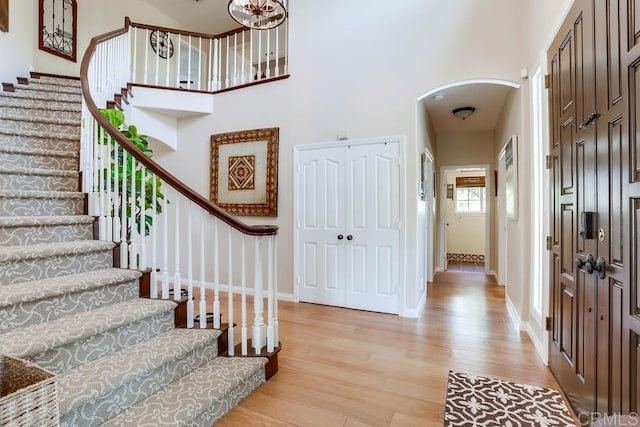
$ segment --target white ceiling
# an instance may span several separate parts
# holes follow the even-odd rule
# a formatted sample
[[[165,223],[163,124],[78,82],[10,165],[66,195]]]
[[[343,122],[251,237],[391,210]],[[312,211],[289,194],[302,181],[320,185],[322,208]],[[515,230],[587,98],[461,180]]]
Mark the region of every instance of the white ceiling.
[[[474,83],[445,89],[429,96],[422,101],[436,133],[453,132],[473,132],[493,130],[497,124],[510,90],[515,90],[511,87],[498,84],[482,83]],[[475,112],[465,120],[460,119],[451,114],[454,108],[469,106],[477,108]],[[442,99],[438,100],[438,95],[442,95]]]
[[[143,0],[164,14],[175,19],[191,31],[209,34],[220,34],[241,26],[230,17],[227,8],[228,0]]]

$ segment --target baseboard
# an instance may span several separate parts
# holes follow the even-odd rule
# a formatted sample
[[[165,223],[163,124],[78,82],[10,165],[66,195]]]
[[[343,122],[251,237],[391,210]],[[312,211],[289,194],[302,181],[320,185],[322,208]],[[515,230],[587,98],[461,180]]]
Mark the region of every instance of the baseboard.
[[[507,310],[511,318],[518,330],[523,330],[522,327],[522,322],[519,315],[512,302],[508,296],[505,297]]]
[[[419,318],[422,314],[424,311],[426,303],[426,291],[419,299],[419,303],[417,308],[413,309],[405,309],[404,314],[402,317],[413,318]]]
[[[488,270],[490,271],[486,272],[486,275],[491,276],[493,276],[497,278],[497,273],[493,270]]]
[[[294,302],[294,296],[292,293],[288,293],[278,292],[278,300],[283,301]],[[219,290],[223,292],[229,292],[229,285],[220,283],[219,286]],[[242,287],[235,285],[231,288],[234,294],[240,294],[242,291]],[[214,283],[206,282],[204,284],[205,289],[215,289]],[[255,292],[253,288],[246,287],[246,295],[253,296]],[[196,292],[195,289],[200,287],[200,281],[193,280],[194,293]],[[262,293],[266,296],[267,291],[264,288]],[[183,287],[188,286],[184,281],[182,284]],[[173,288],[173,282],[171,279],[171,288]]]
[[[545,348],[543,344],[539,339],[539,338],[535,333],[529,322],[524,322],[523,326],[535,348],[537,353],[541,360],[545,365],[548,365],[548,362],[546,353]]]

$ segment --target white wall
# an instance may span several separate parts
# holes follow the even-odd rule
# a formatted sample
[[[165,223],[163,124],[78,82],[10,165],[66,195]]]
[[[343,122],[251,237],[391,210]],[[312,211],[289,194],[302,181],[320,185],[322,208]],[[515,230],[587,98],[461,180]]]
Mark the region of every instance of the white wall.
[[[37,9],[35,0],[9,0],[9,32],[4,32],[0,31],[0,52],[2,57],[0,68],[0,82],[8,82],[15,83],[18,76],[27,76],[30,68],[33,65],[34,45],[37,50],[37,41],[35,32],[37,17]]]

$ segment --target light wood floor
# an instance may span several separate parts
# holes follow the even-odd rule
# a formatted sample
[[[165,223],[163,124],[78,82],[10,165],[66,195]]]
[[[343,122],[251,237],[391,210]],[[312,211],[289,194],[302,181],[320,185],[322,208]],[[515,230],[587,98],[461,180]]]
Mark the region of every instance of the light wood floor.
[[[505,308],[504,289],[488,276],[458,272],[446,272],[437,274],[434,284],[430,284],[425,314],[419,319],[406,319],[395,316],[308,304],[280,303],[280,318],[282,350],[280,354],[280,371],[219,422],[218,426],[362,426],[442,426],[448,370],[454,370],[558,389],[552,375],[539,359],[528,337],[516,329]]]

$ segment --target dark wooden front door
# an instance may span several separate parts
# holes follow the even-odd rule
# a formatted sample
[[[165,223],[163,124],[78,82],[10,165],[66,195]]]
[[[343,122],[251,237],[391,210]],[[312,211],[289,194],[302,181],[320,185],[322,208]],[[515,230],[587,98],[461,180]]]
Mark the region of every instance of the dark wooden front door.
[[[624,218],[630,199],[625,193],[626,184],[625,141],[628,137],[628,95],[631,89],[625,87],[626,69],[623,63],[626,46],[626,18],[634,1],[610,0],[576,0],[549,52],[552,198],[551,300],[552,329],[550,335],[550,367],[582,421],[589,421],[592,415],[612,414],[628,411],[629,386],[624,384],[629,374],[629,362],[623,350],[628,339],[629,310],[624,309],[625,302],[633,292],[629,285],[629,248],[625,249],[625,242],[631,238],[632,226]]]

